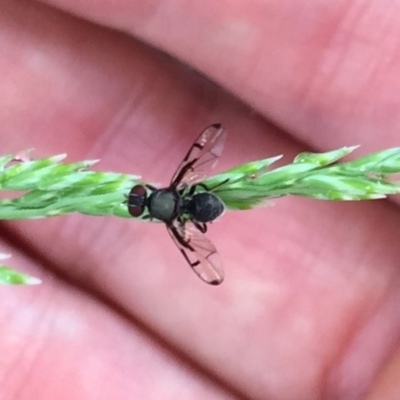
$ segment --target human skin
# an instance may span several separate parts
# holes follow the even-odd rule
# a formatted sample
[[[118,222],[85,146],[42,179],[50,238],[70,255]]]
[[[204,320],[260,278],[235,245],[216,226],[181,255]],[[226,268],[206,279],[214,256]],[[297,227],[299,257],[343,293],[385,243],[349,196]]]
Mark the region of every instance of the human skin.
[[[337,203],[298,198],[278,199],[273,207],[226,214],[207,233],[219,250],[227,277],[221,286],[211,287],[201,282],[190,270],[161,225],[125,219],[72,215],[39,220],[2,222],[1,251],[13,252],[12,265],[44,280],[39,287],[1,287],[0,384],[2,399],[186,399],[310,400],[319,399],[399,399],[399,383],[400,265],[398,197],[380,201]],[[400,79],[400,4],[392,0],[338,1],[243,0],[210,2],[192,0],[171,2],[151,0],[52,0],[42,3],[7,0],[0,4],[0,141],[2,153],[35,147],[35,157],[67,152],[70,160],[101,158],[99,169],[141,174],[148,182],[167,182],[200,129],[219,121],[228,129],[228,138],[219,168],[283,153],[287,163],[294,154],[306,150],[328,150],[347,145],[361,144],[360,154],[399,144]]]

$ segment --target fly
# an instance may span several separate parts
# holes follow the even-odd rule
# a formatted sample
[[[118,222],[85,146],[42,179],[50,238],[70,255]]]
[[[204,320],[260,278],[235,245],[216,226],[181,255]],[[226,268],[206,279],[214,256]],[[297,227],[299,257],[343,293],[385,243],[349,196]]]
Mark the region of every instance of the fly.
[[[158,219],[164,222],[171,237],[195,273],[205,282],[212,285],[218,285],[223,281],[224,275],[216,248],[204,234],[207,230],[207,223],[213,221],[223,213],[225,207],[222,201],[204,184],[200,182],[217,162],[221,154],[226,134],[221,124],[213,124],[204,130],[194,142],[173,176],[168,187],[160,189],[147,185],[136,185],[130,191],[127,202],[129,213],[135,217],[142,216],[143,219]]]

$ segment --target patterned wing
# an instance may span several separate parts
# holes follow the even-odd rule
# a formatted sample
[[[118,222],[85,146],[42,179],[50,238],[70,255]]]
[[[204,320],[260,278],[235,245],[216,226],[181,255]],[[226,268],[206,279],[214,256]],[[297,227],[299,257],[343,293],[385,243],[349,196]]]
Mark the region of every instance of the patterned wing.
[[[213,124],[204,130],[199,136],[193,144],[173,176],[171,182],[171,187],[177,187],[182,184],[191,185],[200,181],[206,177],[208,173],[215,165],[222,152],[226,134],[221,124]]]
[[[219,285],[224,280],[224,275],[219,256],[215,247],[207,237],[196,228],[192,223],[188,222],[184,224],[176,220],[173,224],[166,226],[172,238],[188,263],[201,280],[209,284],[214,285]]]

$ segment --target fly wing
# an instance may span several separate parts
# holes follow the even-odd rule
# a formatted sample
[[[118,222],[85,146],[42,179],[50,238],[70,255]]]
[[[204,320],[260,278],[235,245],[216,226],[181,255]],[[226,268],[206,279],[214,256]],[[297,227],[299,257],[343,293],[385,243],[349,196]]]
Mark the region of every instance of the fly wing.
[[[167,227],[172,238],[188,263],[196,274],[205,282],[212,285],[219,285],[224,280],[224,275],[219,256],[215,247],[207,237],[198,230],[193,224],[189,223],[184,224],[176,221],[175,223]]]
[[[200,181],[206,177],[208,173],[215,165],[222,152],[226,134],[221,124],[213,124],[204,130],[199,136],[193,144],[173,176],[171,182],[171,187],[177,187],[181,184],[191,185]]]

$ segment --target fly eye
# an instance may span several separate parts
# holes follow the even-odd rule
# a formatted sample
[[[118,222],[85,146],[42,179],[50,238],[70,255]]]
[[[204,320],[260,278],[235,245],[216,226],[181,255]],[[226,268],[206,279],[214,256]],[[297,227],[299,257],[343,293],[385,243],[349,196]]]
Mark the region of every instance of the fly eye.
[[[145,187],[142,185],[135,185],[131,190],[128,196],[128,212],[134,217],[138,217],[143,214],[145,206],[145,202],[147,197],[147,193]]]
[[[133,196],[135,197],[139,197],[146,198],[147,193],[146,188],[142,185],[136,185],[130,190],[129,197]]]
[[[134,217],[139,217],[143,214],[144,210],[144,207],[142,206],[133,206],[128,204],[128,212]]]

